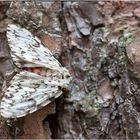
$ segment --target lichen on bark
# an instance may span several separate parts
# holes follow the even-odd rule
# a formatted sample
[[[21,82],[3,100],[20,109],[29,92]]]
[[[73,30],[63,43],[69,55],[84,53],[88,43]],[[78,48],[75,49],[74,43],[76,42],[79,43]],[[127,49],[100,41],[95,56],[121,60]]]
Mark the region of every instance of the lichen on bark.
[[[40,113],[35,114],[39,119],[40,125],[43,121],[46,125],[45,129],[41,126],[35,130],[40,128],[44,130],[37,135],[29,135],[29,121],[34,118],[34,114],[25,118],[25,133],[16,138],[38,138],[39,135],[42,139],[47,133],[47,138],[70,138],[97,139],[101,138],[116,139],[139,139],[140,137],[139,131],[140,127],[139,121],[140,117],[140,113],[139,106],[140,102],[139,71],[140,62],[139,53],[140,48],[139,35],[139,20],[140,16],[139,12],[140,2],[134,1],[118,1],[120,2],[113,1],[75,2],[21,2],[15,1],[10,4],[9,2],[0,3],[0,27],[3,27],[10,23],[20,24],[21,26],[25,27],[40,38],[43,43],[51,50],[64,66],[68,68],[73,78],[73,79],[67,91],[65,91],[62,97],[56,101],[56,107],[52,104],[45,110],[41,113],[43,117],[40,118]],[[7,138],[10,136],[8,127],[6,125],[0,128],[0,134],[1,138]],[[2,59],[6,53],[1,53],[6,50],[1,40],[0,52],[0,60],[1,66],[4,66]],[[5,68],[0,67],[1,72],[6,72]],[[3,75],[0,79],[1,80],[0,87],[2,84],[4,79]],[[7,58],[5,65],[10,66]],[[1,118],[1,122],[6,121]],[[13,69],[12,64],[10,69]],[[3,133],[4,128],[6,133]],[[48,115],[49,111],[51,115]]]

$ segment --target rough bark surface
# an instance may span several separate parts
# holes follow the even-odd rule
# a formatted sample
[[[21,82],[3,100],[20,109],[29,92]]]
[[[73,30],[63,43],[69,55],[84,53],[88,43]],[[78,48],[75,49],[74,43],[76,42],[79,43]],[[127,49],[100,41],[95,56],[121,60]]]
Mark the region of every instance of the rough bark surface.
[[[58,122],[59,126],[57,138],[90,138],[88,139],[96,138],[109,138],[114,139],[123,138],[127,139],[140,138],[139,132],[140,128],[139,119],[140,119],[139,104],[139,80],[138,75],[139,71],[139,54],[138,56],[139,44],[135,39],[139,40],[139,10],[140,2],[100,2],[95,1],[93,2],[63,2],[63,18],[62,26],[65,30],[62,59],[70,68],[70,70],[74,78],[70,86],[70,93],[65,96],[63,107],[58,113]],[[134,70],[137,71],[134,79]],[[132,44],[128,47],[130,42]],[[66,28],[64,28],[66,23]]]
[[[64,91],[63,97],[39,111],[16,121],[14,120],[6,120],[1,117],[0,132],[0,138],[8,138],[12,137],[17,138],[62,138],[66,139],[68,138],[97,139],[101,138],[105,139],[117,139],[121,138],[128,139],[140,139],[140,100],[139,74],[140,70],[140,43],[139,39],[140,33],[139,27],[140,23],[140,2],[121,1],[117,2],[113,1],[102,2],[104,1],[84,2],[15,2],[0,2],[0,29],[3,31],[0,35],[0,87],[2,87],[3,82],[10,80],[14,73],[15,68],[9,54],[8,46],[5,34],[4,29],[8,23],[12,23],[19,24],[26,28],[39,37],[44,44],[51,50],[58,59],[60,58],[61,63],[69,69],[73,79],[67,91]]]

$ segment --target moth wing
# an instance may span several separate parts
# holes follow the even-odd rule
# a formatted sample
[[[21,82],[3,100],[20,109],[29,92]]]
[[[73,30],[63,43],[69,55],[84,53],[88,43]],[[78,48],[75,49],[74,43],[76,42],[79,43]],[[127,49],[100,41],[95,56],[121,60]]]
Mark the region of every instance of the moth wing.
[[[66,69],[62,67],[60,63],[54,58],[52,54],[48,48],[44,46],[38,38],[33,36],[32,33],[25,29],[12,24],[9,24],[7,28],[7,36],[9,44],[11,51],[11,56],[12,56],[14,61],[17,66],[22,67],[42,67],[40,66],[47,68],[53,69],[59,71],[65,71]]]
[[[20,73],[15,75],[11,81],[11,85],[7,88],[7,90],[4,95],[1,102],[0,111],[1,115],[6,118],[17,118],[22,117],[30,113],[34,112],[39,109],[45,106],[51,102],[56,98],[60,96],[62,93],[61,89],[59,87],[59,83],[55,82],[54,84],[53,80],[47,80],[45,81],[41,76],[25,71],[20,72]]]

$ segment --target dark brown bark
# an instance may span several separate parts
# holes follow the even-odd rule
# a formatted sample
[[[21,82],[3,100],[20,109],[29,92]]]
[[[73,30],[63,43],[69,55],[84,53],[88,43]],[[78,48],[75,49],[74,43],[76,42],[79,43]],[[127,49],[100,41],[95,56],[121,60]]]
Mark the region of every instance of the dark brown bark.
[[[13,130],[6,124],[4,119],[1,117],[0,138],[9,138],[13,136],[17,138],[71,138],[96,139],[103,138],[118,139],[122,138],[127,139],[140,139],[139,133],[140,127],[139,121],[140,117],[139,101],[140,97],[139,82],[139,53],[132,53],[134,49],[138,52],[139,37],[139,20],[140,16],[139,12],[140,2],[125,2],[121,1],[117,2],[113,1],[95,1],[93,2],[73,2],[39,3],[30,3],[14,2],[12,6],[8,9],[5,5],[2,13],[0,11],[1,27],[8,23],[15,22],[27,28],[35,34],[39,36],[44,44],[45,44],[58,58],[61,52],[61,63],[69,69],[73,78],[68,90],[64,92],[64,98],[58,99],[56,103],[56,111],[53,103],[41,110],[16,121],[11,122]],[[9,56],[7,41],[6,42],[5,34],[0,34],[0,70],[1,76],[0,87],[5,79],[6,71],[10,72],[15,69]],[[120,47],[122,32],[131,33],[134,39],[132,44],[127,48],[128,46]],[[42,32],[42,29],[52,34],[49,36]],[[59,19],[61,22],[61,27],[62,33],[60,30]],[[43,127],[43,120],[47,127]],[[54,115],[47,117],[48,115],[55,113]],[[126,43],[124,39],[122,43]],[[136,44],[138,47],[134,47]]]

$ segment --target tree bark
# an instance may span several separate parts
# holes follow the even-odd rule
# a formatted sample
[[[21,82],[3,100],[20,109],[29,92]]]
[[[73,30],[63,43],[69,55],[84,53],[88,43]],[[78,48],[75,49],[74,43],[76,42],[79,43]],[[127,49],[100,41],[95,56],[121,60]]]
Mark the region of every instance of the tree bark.
[[[139,133],[140,127],[139,121],[140,117],[139,101],[140,97],[139,82],[139,68],[140,64],[139,53],[139,34],[140,2],[120,1],[108,1],[80,2],[75,2],[13,2],[8,9],[9,2],[1,3],[2,7],[0,13],[0,27],[2,27],[8,23],[17,23],[25,27],[40,38],[43,43],[48,47],[61,62],[64,66],[68,68],[73,78],[66,92],[64,91],[63,97],[57,100],[56,103],[52,103],[41,110],[16,121],[12,120],[10,126],[5,124],[5,120],[1,117],[0,134],[0,138],[9,138],[12,136],[15,138],[37,138],[39,139],[43,138],[86,139],[97,139],[101,138],[106,139],[118,139],[122,138],[127,139],[140,139]],[[0,68],[1,78],[0,87],[5,79],[5,72],[11,72],[14,68],[8,52],[8,45],[4,34],[0,34]],[[42,125],[46,123],[46,128]]]
[[[104,138],[115,139],[122,138],[129,139],[139,139],[139,120],[140,116],[139,111],[139,86],[138,70],[134,77],[134,70],[139,69],[138,53],[136,53],[139,49],[137,44],[137,50],[132,52],[136,43],[132,38],[139,40],[139,10],[140,2],[119,2],[109,1],[107,2],[95,1],[93,2],[63,2],[63,17],[62,28],[65,29],[63,40],[64,40],[62,56],[62,60],[69,68],[73,77],[74,77],[69,89],[69,94],[65,96],[63,108],[58,113],[58,122],[59,126],[57,138],[74,138],[95,139]],[[129,41],[135,42],[131,46],[131,50],[129,54],[126,50],[129,44],[125,45],[125,39],[121,36],[131,34]],[[132,61],[130,56],[134,56]],[[132,68],[130,69],[130,63]]]

